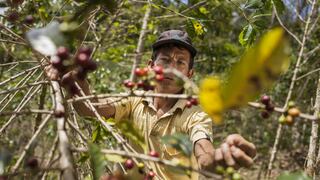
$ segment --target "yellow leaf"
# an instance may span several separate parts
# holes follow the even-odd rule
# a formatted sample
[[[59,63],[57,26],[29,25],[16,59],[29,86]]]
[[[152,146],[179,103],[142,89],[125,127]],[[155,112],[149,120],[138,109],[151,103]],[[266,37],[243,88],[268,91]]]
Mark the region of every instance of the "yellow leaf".
[[[199,99],[202,107],[207,114],[211,117],[215,124],[220,124],[222,120],[221,114],[222,116],[223,106],[221,97],[220,80],[216,77],[211,77],[204,79],[204,80],[201,84],[200,88]]]
[[[237,107],[244,105],[249,101],[253,100],[263,90],[270,87],[272,84],[280,75],[283,72],[288,69],[289,63],[289,46],[287,41],[285,37],[285,31],[281,28],[275,28],[265,34],[257,45],[247,51],[243,56],[240,61],[233,69],[229,77],[226,85],[222,89],[222,95],[224,107],[226,109]]]
[[[248,50],[242,57],[238,64],[235,65],[227,79],[227,81],[224,85],[220,85],[220,80],[216,77],[211,77],[204,80],[200,87],[199,97],[201,105],[204,110],[213,120],[217,124],[221,123],[222,119],[222,113],[229,109],[245,105],[256,97],[261,91],[270,87],[274,81],[276,81],[279,76],[289,68],[289,47],[287,39],[285,37],[285,31],[281,28],[275,28],[268,32],[263,36],[258,44]]]

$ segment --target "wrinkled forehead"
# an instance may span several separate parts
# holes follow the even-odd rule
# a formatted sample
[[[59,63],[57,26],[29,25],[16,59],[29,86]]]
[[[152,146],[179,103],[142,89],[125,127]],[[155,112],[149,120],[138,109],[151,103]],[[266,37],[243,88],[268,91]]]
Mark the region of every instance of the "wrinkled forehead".
[[[170,56],[170,57],[174,55],[178,56],[182,56],[189,59],[190,57],[190,53],[186,48],[182,47],[163,47],[159,49],[159,53],[158,56]]]

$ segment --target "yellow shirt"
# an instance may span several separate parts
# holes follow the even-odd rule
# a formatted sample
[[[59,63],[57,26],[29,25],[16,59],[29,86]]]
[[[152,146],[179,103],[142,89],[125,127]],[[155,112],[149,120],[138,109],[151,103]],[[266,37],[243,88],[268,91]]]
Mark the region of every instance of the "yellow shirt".
[[[159,118],[157,118],[157,112],[152,102],[153,98],[129,97],[115,103],[115,120],[127,120],[132,121],[133,124],[145,139],[148,152],[143,152],[142,148],[138,148],[136,144],[132,146],[140,153],[147,153],[152,150],[156,151],[160,154],[160,158],[171,160],[174,158],[179,158],[183,157],[181,152],[179,152],[172,148],[167,147],[166,145],[161,143],[161,137],[168,135],[172,135],[176,133],[181,133],[189,135],[190,139],[194,144],[197,140],[205,138],[212,140],[212,121],[207,114],[203,112],[199,106],[192,106],[190,109],[185,107],[187,100],[179,99],[173,107]],[[167,166],[156,164],[158,163],[149,163],[153,170],[157,175],[155,179],[173,179],[177,180],[190,179],[186,174],[177,173],[171,170],[173,168]],[[132,170],[132,179],[140,179],[136,170]],[[197,169],[197,164],[194,157],[192,157],[192,166]],[[198,173],[191,173],[191,179],[198,179]]]

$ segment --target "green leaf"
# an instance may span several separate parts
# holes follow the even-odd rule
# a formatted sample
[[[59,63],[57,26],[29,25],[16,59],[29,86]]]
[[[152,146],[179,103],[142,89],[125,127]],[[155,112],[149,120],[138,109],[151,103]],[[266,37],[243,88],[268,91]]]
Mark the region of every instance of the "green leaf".
[[[204,7],[200,7],[199,10],[202,14],[206,15],[210,12]]]
[[[283,4],[282,0],[272,0],[276,8],[278,13],[280,14],[284,12],[285,8],[284,3]]]
[[[141,134],[137,132],[135,128],[131,122],[124,120],[125,121],[120,121],[116,123],[116,128],[117,126],[122,133],[122,134],[131,140],[135,143],[140,145],[143,149],[146,149],[146,147],[145,143],[144,138]]]
[[[104,157],[100,150],[100,148],[96,145],[92,143],[89,143],[89,148],[90,162],[92,170],[93,178],[95,180],[99,180],[103,172],[104,166]]]
[[[277,180],[310,180],[312,179],[305,174],[306,173],[300,172],[296,172],[292,173],[286,172],[277,177]]]
[[[189,137],[183,134],[177,134],[179,133],[172,135],[167,135],[161,138],[162,142],[167,145],[171,147],[176,149],[177,150],[182,152],[185,156],[190,157],[192,153],[192,143],[189,139]]]
[[[119,155],[110,154],[106,154],[105,157],[108,161],[117,162],[124,162],[125,160],[126,159]]]
[[[77,162],[79,163],[83,163],[87,160],[89,159],[89,155],[86,153],[81,153],[81,155],[78,161]]]
[[[101,139],[101,127],[99,126],[98,125],[94,131],[93,130],[92,138],[92,142],[94,142],[94,143]]]
[[[242,46],[247,46],[247,47],[251,45],[254,41],[256,37],[256,29],[252,26],[254,25],[248,24],[249,25],[245,26],[239,35],[239,41]]]
[[[193,23],[191,19],[187,19],[186,26],[186,30],[189,36],[192,38],[196,37],[196,33],[194,29]]]

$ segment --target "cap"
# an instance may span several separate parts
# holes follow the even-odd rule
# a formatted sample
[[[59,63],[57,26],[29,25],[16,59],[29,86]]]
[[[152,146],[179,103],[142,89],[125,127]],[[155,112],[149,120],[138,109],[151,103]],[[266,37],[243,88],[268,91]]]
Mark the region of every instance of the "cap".
[[[152,45],[153,50],[154,49],[162,45],[172,43],[176,43],[181,45],[190,51],[190,52],[193,57],[196,55],[197,51],[194,46],[193,46],[190,38],[186,32],[179,30],[169,30],[164,32],[163,32],[158,38],[156,42]]]

